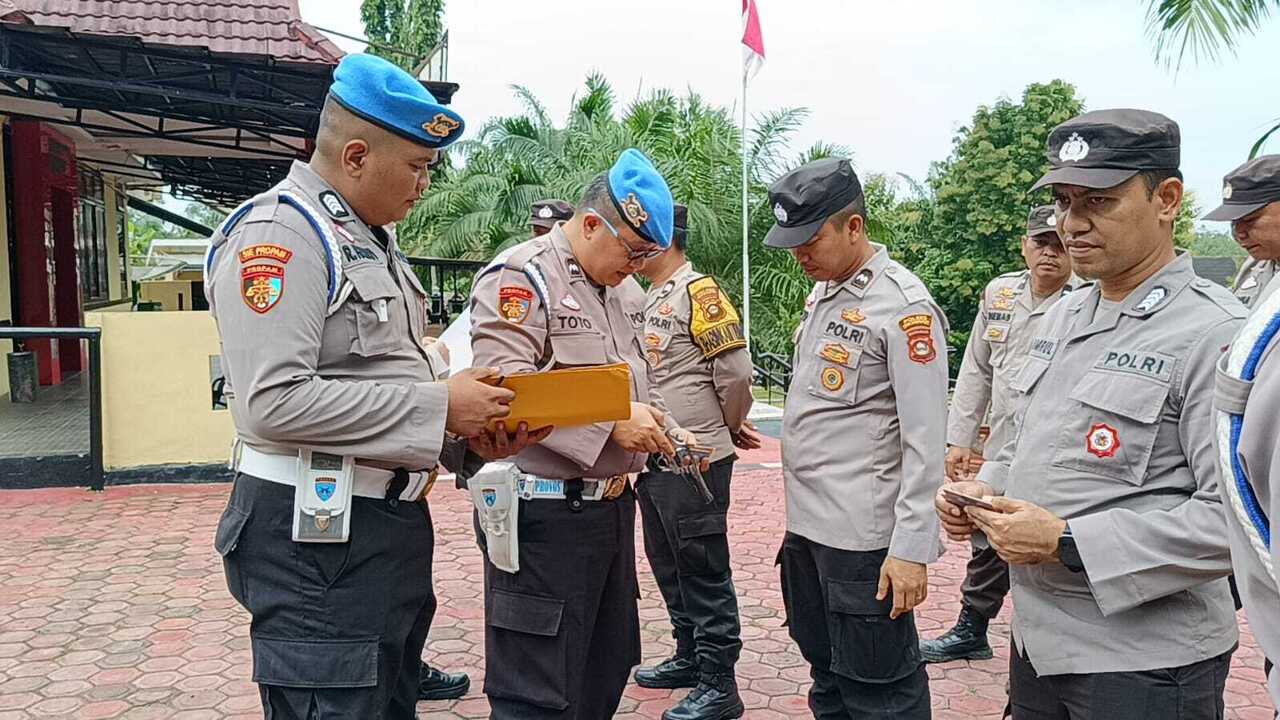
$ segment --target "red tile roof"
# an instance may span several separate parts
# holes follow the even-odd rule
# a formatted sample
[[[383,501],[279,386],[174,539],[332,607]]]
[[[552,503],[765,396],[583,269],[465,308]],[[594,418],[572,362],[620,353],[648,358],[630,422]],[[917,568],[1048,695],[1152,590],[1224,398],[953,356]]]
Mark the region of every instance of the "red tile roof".
[[[278,61],[335,64],[344,53],[322,34],[301,20],[297,0],[86,0],[0,0],[0,20],[44,27],[66,28],[70,32],[120,37],[134,37],[145,43],[202,47],[216,53],[271,56]]]

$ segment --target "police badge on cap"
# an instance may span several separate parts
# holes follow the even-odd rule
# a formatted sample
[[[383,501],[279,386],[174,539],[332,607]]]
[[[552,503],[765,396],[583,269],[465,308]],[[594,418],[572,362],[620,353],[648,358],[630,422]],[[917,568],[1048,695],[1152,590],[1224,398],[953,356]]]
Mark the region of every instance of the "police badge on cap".
[[[1053,184],[1071,185],[1096,189],[1116,187],[1145,170],[1177,170],[1180,164],[1180,131],[1176,122],[1161,114],[1145,110],[1127,109],[1110,109],[1090,112],[1075,117],[1052,129],[1047,142],[1046,155],[1052,168],[1032,186],[1031,191]]]

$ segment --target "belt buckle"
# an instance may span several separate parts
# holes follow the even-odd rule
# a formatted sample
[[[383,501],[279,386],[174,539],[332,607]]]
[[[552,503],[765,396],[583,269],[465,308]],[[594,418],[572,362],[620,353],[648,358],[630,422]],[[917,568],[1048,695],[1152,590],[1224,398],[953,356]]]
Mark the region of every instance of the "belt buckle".
[[[604,485],[604,490],[601,496],[603,500],[610,501],[614,500],[622,495],[627,485],[627,475],[617,475],[598,481]]]

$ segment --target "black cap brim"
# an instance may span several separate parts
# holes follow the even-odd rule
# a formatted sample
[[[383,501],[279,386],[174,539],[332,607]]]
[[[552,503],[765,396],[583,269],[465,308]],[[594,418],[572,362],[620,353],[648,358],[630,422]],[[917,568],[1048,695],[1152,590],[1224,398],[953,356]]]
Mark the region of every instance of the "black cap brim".
[[[764,246],[781,249],[789,249],[801,246],[811,241],[823,224],[827,222],[828,218],[822,218],[806,224],[792,227],[786,227],[776,224],[770,229],[764,240]]]
[[[1266,206],[1270,202],[1257,202],[1259,203],[1240,204],[1224,203],[1219,207],[1202,217],[1203,221],[1215,221],[1234,222]]]
[[[1032,192],[1046,186],[1055,184],[1070,185],[1094,189],[1104,189],[1118,186],[1138,174],[1140,170],[1128,169],[1071,167],[1058,167],[1050,170],[1033,185],[1028,192]]]
[[[550,229],[556,225],[560,220],[553,218],[539,218],[535,217],[531,219],[530,223],[533,227],[537,227],[546,229]]]

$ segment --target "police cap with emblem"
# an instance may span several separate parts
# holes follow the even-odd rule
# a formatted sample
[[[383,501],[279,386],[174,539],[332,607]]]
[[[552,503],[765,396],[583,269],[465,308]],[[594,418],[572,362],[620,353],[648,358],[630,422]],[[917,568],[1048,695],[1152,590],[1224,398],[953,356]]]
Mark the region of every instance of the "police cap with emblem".
[[[574,206],[564,201],[556,199],[547,199],[534,202],[531,206],[530,222],[532,226],[550,229],[558,222],[567,221],[572,217],[575,211]]]
[[[1026,228],[1027,236],[1033,238],[1038,235],[1050,233],[1057,234],[1057,224],[1055,208],[1052,204],[1033,207],[1029,214]]]
[[[629,148],[623,152],[607,174],[607,182],[611,198],[623,222],[644,240],[665,249],[671,245],[673,228],[674,201],[666,181],[646,156],[637,149]]]
[[[794,248],[808,243],[832,215],[843,209],[862,195],[862,186],[849,161],[842,158],[828,158],[807,163],[780,178],[769,187],[769,199],[776,221],[764,240],[766,246],[777,248]]]
[[[1177,170],[1180,164],[1180,132],[1177,123],[1164,115],[1150,111],[1130,109],[1110,109],[1089,112],[1075,117],[1055,127],[1048,138],[1046,155],[1052,168],[1031,187],[1032,191],[1051,184],[1072,185],[1096,189],[1110,188],[1121,184],[1145,170]]]
[[[458,114],[438,102],[422,84],[402,69],[384,59],[369,54],[354,54],[345,56],[335,70],[329,96],[348,111],[370,123],[376,125],[418,144],[433,148],[443,148],[460,138],[464,129],[464,121]]]
[[[1236,221],[1274,202],[1280,201],[1280,155],[1271,154],[1256,158],[1233,170],[1224,177],[1222,205],[1203,217],[1204,220],[1219,221]]]

